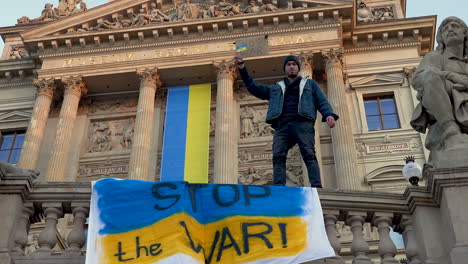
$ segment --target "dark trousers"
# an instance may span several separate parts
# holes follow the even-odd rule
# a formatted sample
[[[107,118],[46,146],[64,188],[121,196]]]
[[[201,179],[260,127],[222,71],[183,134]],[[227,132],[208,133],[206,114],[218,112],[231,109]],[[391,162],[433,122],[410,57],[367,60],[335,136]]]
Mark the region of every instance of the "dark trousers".
[[[286,181],[286,161],[288,152],[295,144],[299,144],[300,151],[307,168],[309,180],[312,187],[321,187],[320,172],[315,152],[315,137],[314,122],[303,119],[297,119],[287,122],[277,124],[273,140],[273,167],[274,185],[285,185]]]

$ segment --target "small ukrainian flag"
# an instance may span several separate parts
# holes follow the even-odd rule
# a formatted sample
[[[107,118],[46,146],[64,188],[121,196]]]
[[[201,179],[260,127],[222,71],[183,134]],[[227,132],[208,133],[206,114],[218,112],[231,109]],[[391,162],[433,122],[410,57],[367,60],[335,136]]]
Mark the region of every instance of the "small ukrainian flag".
[[[239,45],[241,46],[237,46],[236,49],[238,52],[246,51],[247,50],[247,46],[245,45]]]

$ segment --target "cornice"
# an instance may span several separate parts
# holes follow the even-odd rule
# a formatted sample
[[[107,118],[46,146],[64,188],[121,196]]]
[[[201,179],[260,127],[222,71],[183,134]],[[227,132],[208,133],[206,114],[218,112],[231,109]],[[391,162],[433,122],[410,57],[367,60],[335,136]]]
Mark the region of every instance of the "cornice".
[[[69,50],[74,46],[78,47],[78,42],[84,48],[108,43],[113,46],[114,39],[124,39],[127,43],[135,39],[143,42],[145,38],[156,40],[157,42],[179,38],[179,36],[186,38],[193,34],[195,39],[207,34],[212,34],[217,35],[224,31],[229,34],[239,30],[248,31],[249,27],[256,26],[261,19],[261,24],[260,28],[268,28],[271,24],[276,28],[280,28],[284,25],[291,27],[295,25],[310,25],[336,22],[343,16],[349,17],[342,20],[349,24],[349,18],[351,14],[352,4],[344,4],[330,6],[307,8],[299,8],[288,10],[284,10],[262,14],[250,14],[228,17],[193,20],[185,22],[172,22],[157,24],[152,24],[141,27],[131,27],[115,30],[91,31],[69,34],[46,36],[42,34],[48,34],[38,30],[34,30],[22,33],[23,40],[30,50],[34,50],[38,49],[41,53],[46,50],[50,49],[56,51],[65,45]],[[62,23],[68,18],[51,23],[51,24]],[[78,16],[85,15],[86,13],[76,15]],[[108,40],[111,35],[112,41]],[[50,34],[57,31],[50,31]]]
[[[171,40],[155,41],[144,43],[134,43],[87,49],[83,49],[70,51],[67,50],[59,52],[55,51],[46,51],[38,56],[43,59],[48,58],[61,57],[61,56],[97,54],[105,52],[111,52],[129,50],[141,49],[158,47],[167,46],[202,43],[211,41],[230,40],[238,38],[253,37],[253,36],[270,35],[285,33],[291,33],[303,31],[310,31],[337,28],[341,26],[341,22],[333,22],[331,23],[327,23],[294,27],[276,28],[237,33],[231,33],[200,37],[194,37],[176,40]]]
[[[393,49],[403,48],[414,47],[419,47],[421,46],[421,42],[417,41],[414,41],[410,42],[393,43],[389,44],[377,44],[364,47],[359,47],[349,48],[345,49],[345,54],[355,53],[359,53],[372,51],[381,50],[386,49],[384,50]]]

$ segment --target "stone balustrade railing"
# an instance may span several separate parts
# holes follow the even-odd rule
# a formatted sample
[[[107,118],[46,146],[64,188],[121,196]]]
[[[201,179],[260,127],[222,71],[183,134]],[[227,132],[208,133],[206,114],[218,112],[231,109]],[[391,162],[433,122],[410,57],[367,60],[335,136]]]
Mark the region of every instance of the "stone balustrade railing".
[[[14,246],[10,253],[16,264],[43,263],[84,263],[85,259],[83,247],[86,241],[85,230],[86,219],[89,214],[91,187],[90,183],[53,183],[36,183],[32,185],[32,190],[25,198],[16,224],[14,236]],[[340,255],[342,247],[336,227],[337,221],[342,221],[351,228],[353,242],[345,244],[352,255],[345,258],[356,264],[379,263],[372,261],[369,255],[370,248],[363,234],[364,225],[368,223],[378,231],[379,240],[378,245],[378,253],[381,259],[380,263],[399,263],[395,257],[397,249],[390,237],[390,228],[397,230],[403,234],[406,244],[407,258],[414,263],[422,263],[419,258],[415,238],[412,233],[412,220],[408,203],[403,195],[395,194],[367,192],[327,190],[319,190],[322,205],[326,230],[330,241],[337,254],[335,258],[327,259],[326,262],[316,261],[311,263],[346,263]],[[57,222],[67,214],[73,214],[73,221],[70,231],[66,237],[66,248],[57,251]],[[33,252],[25,252],[28,242],[28,232],[30,225],[42,220],[43,227],[38,237],[38,248]]]

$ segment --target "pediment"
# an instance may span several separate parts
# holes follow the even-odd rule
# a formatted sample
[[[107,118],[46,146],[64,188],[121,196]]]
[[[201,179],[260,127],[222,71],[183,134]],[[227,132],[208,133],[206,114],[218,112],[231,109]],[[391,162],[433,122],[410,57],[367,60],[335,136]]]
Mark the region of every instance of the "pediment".
[[[399,85],[403,84],[404,80],[403,78],[381,75],[373,75],[356,81],[350,84],[352,89],[370,87],[380,86],[391,85]]]
[[[402,170],[403,166],[401,165],[388,165],[390,166],[386,166],[378,168],[368,174],[365,178],[365,182],[369,183],[387,181],[403,180]]]
[[[30,111],[24,110],[22,111],[17,110],[13,111],[4,113],[0,113],[0,122],[14,121],[21,120],[30,119],[32,112]]]
[[[174,24],[186,21],[196,21],[206,19],[215,19],[219,17],[234,16],[251,15],[256,13],[246,13],[255,10],[258,14],[291,9],[346,4],[352,3],[352,0],[295,0],[291,2],[287,0],[263,0],[263,2],[270,4],[262,6],[261,11],[258,11],[261,4],[258,4],[261,0],[256,0],[258,6],[249,10],[247,0],[242,0],[226,1],[238,6],[231,11],[227,11],[220,7],[220,0],[215,0],[215,4],[218,8],[218,13],[211,12],[212,7],[209,0],[191,0],[193,5],[184,10],[189,13],[198,17],[180,18],[178,13],[183,12],[178,9],[188,0],[116,0],[111,2],[46,24],[21,33],[25,42],[40,39],[49,36],[68,35],[83,34],[104,31],[121,31],[127,28],[144,27],[150,24]],[[143,15],[153,14],[148,20],[147,24],[143,23],[145,19],[142,15],[142,21],[136,21],[135,17],[139,15],[141,9],[144,9]],[[158,11],[150,12],[156,8],[160,11],[159,16]],[[230,10],[231,6],[224,9]],[[156,6],[151,6],[151,4],[156,4]],[[220,12],[220,8],[225,11]],[[169,19],[165,19],[166,15]]]

